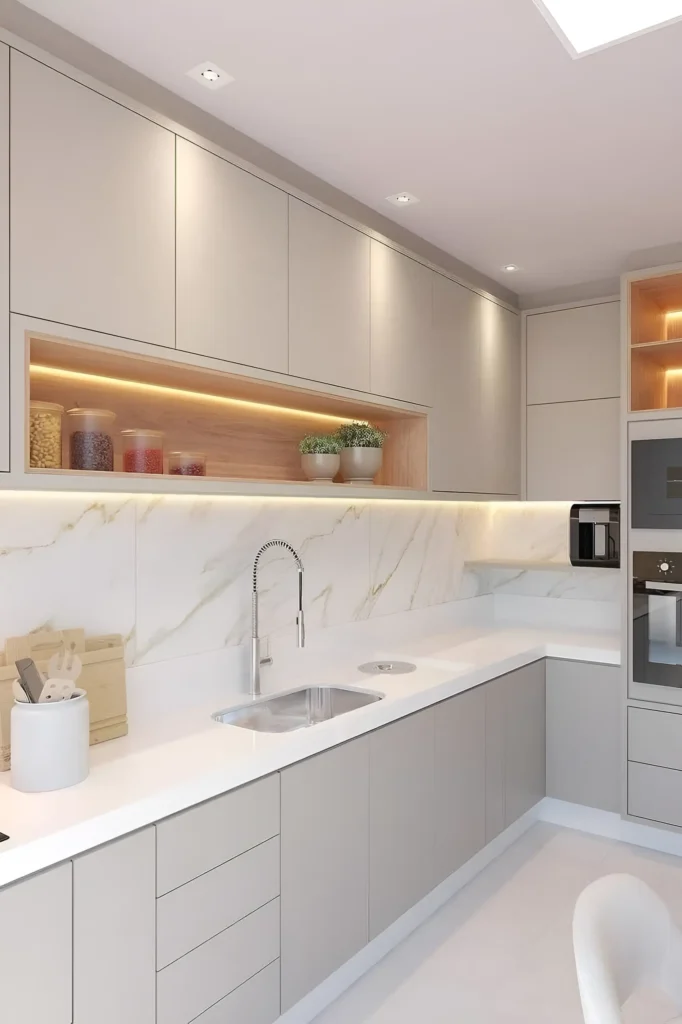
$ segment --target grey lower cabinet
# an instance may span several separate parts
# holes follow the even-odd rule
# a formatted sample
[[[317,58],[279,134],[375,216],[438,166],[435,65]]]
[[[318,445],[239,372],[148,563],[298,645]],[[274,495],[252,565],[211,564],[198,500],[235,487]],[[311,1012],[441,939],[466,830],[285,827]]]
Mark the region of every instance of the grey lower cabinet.
[[[72,868],[69,862],[4,888],[0,892],[0,1019],[8,1024],[72,1024]]]
[[[368,907],[369,875],[369,766],[370,736],[364,736],[281,771],[281,980],[282,1012],[288,1009],[364,946],[369,938]]]
[[[543,798],[546,792],[546,722],[545,661],[541,660],[494,680],[486,686],[485,728],[486,732],[486,843],[491,840]]]
[[[370,734],[369,891],[369,935],[374,938],[427,894],[435,885],[434,848],[434,833],[436,809],[435,786],[435,708],[429,708],[391,724]]]
[[[622,781],[622,692],[620,667],[550,659],[547,663],[547,720],[547,796],[613,812],[620,812]]]
[[[486,779],[485,729],[486,687],[478,687],[435,706],[435,881],[439,883],[463,865],[485,845],[486,839],[485,787]]]
[[[156,947],[156,919],[155,896],[156,849],[154,825],[77,858],[73,862],[73,1020],[76,1024],[156,1024],[155,975]]]

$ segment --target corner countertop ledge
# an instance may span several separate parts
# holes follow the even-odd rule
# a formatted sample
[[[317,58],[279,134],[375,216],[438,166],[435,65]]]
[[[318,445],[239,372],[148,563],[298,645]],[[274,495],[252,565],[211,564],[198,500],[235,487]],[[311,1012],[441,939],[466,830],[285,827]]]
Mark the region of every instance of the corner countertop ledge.
[[[11,837],[0,846],[0,887],[75,856],[273,772],[544,657],[619,665],[620,640],[617,634],[504,627],[478,628],[468,627],[394,645],[391,650],[364,648],[334,659],[300,651],[292,667],[288,689],[310,682],[351,686],[384,693],[385,699],[325,723],[286,734],[261,734],[211,721],[210,712],[249,699],[233,693],[222,705],[213,698],[205,707],[200,702],[181,718],[186,733],[169,738],[136,735],[132,725],[130,736],[91,749],[90,777],[76,787],[51,793],[25,794],[11,788],[11,772],[0,775],[0,829]],[[418,670],[403,676],[367,676],[355,667],[366,660],[403,658],[415,662]]]

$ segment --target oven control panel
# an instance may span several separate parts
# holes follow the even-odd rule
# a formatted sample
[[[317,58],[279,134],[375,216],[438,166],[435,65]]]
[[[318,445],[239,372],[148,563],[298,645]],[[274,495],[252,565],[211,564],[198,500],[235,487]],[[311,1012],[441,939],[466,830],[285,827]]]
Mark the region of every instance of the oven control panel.
[[[633,574],[635,579],[650,581],[665,580],[669,582],[682,583],[682,553],[648,552],[634,551],[633,556]]]

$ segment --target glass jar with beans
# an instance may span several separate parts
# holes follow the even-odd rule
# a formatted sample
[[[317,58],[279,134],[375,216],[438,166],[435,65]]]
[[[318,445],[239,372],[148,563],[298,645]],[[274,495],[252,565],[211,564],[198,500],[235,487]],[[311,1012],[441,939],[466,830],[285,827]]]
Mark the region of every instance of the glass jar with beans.
[[[59,404],[32,400],[30,404],[29,451],[29,464],[31,468],[59,469],[62,465],[62,418],[65,408]]]
[[[171,452],[169,455],[169,462],[168,471],[170,475],[202,476],[206,476],[206,457],[204,453],[194,452]]]
[[[111,472],[114,468],[114,447],[112,433],[113,424],[116,417],[112,411],[101,409],[84,409],[76,408],[68,411],[70,468],[75,470]]]
[[[121,431],[123,446],[123,468],[125,472],[159,474],[163,474],[163,441],[164,435],[162,431],[139,429],[130,429]]]

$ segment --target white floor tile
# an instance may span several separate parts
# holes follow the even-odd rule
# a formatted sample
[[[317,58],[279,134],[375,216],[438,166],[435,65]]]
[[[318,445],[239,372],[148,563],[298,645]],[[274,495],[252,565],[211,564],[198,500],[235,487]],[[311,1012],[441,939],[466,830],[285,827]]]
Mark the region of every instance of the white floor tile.
[[[682,859],[539,823],[315,1020],[315,1024],[544,1024],[582,1024],[572,951],[571,928],[573,908],[578,895],[587,884],[602,875],[622,871],[642,877],[663,898],[682,927]],[[639,993],[624,1010],[624,1024],[663,1024],[674,1015],[674,1007],[656,993]]]

